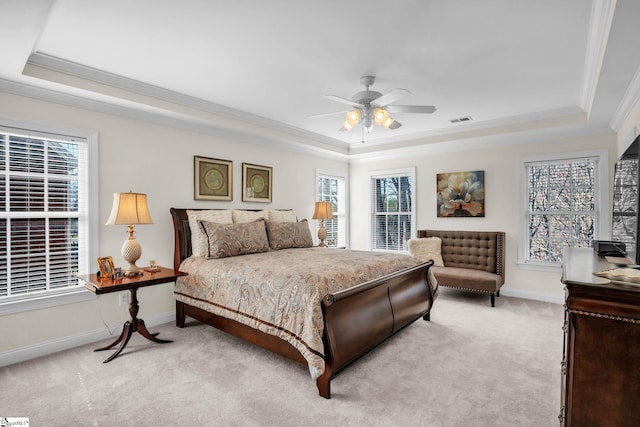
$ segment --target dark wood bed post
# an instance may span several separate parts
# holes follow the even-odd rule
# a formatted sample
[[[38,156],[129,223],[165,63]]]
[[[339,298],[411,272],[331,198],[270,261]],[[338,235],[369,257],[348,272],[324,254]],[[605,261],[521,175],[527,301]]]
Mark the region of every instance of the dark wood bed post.
[[[181,301],[176,301],[176,326],[180,328],[182,328],[185,326],[186,316],[185,312],[184,303],[180,302]]]
[[[332,376],[332,370],[327,366],[325,366],[325,372],[321,376],[317,378],[316,383],[317,388],[320,396],[330,400],[331,390],[330,383]]]
[[[428,279],[428,271],[434,262],[430,261],[332,294],[325,295],[321,303],[324,320],[324,331],[323,335],[325,362],[325,370],[321,376],[317,378],[316,383],[320,396],[329,399],[331,394],[330,382],[333,377],[352,363],[388,339],[401,329],[421,317],[425,320],[429,320],[429,315],[433,302],[433,295]],[[307,366],[307,362],[299,351],[285,340],[250,327],[234,320],[219,316],[182,302],[176,300],[176,325],[184,328],[186,315],[297,362]],[[182,261],[191,255],[190,231],[186,209],[171,208],[175,239],[174,268],[178,270]],[[371,325],[369,329],[363,329],[358,325]]]

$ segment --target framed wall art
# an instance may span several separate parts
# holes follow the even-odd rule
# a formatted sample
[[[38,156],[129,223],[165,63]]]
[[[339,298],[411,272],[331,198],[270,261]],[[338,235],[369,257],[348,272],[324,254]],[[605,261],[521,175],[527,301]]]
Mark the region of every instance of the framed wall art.
[[[485,196],[484,171],[468,171],[466,172],[444,173],[437,174],[437,217],[485,217]]]
[[[272,168],[270,167],[251,164],[247,163],[243,163],[242,174],[242,183],[243,187],[242,196],[242,201],[270,203],[272,200]]]
[[[208,200],[231,201],[233,198],[232,185],[233,165],[232,161],[204,157],[198,156],[194,156],[194,196],[195,200]]]

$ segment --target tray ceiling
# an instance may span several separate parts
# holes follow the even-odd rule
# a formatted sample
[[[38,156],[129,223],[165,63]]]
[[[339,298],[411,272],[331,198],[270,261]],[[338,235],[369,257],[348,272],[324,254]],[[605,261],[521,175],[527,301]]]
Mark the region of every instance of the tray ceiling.
[[[0,45],[6,53],[0,65],[0,90],[26,86],[169,118],[201,128],[211,127],[264,135],[344,154],[517,133],[613,130],[637,95],[633,91],[640,62],[640,47],[633,27],[640,17],[640,1],[579,0],[520,2],[455,0],[444,2],[403,0],[392,3],[375,1],[270,2],[186,0],[181,2],[152,0],[95,2],[76,0],[3,1],[0,7]],[[411,91],[397,103],[437,106],[435,114],[396,114],[403,126],[395,131],[377,127],[363,138],[359,127],[351,132],[340,132],[342,115],[308,118],[315,114],[345,111],[345,106],[322,97],[328,93],[348,98],[363,89],[358,80],[363,75],[377,76],[373,90],[385,93],[399,87]],[[472,120],[454,122],[464,116]]]

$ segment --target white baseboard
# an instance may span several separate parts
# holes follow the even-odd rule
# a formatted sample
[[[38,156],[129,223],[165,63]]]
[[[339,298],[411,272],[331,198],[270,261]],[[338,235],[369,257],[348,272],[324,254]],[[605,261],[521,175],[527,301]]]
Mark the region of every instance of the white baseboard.
[[[3,352],[0,352],[0,367],[6,366],[39,357],[106,339],[112,336],[107,328],[101,328],[91,331],[85,332],[75,335],[64,337],[24,347]],[[174,321],[175,319],[175,311],[165,313],[147,317],[144,319],[146,326],[155,326]],[[116,333],[120,334],[121,328],[118,328]]]
[[[500,291],[500,295],[501,295],[519,298],[528,299],[547,302],[559,304],[564,304],[565,298],[563,295],[547,294],[528,291],[515,289],[506,287],[502,287]]]

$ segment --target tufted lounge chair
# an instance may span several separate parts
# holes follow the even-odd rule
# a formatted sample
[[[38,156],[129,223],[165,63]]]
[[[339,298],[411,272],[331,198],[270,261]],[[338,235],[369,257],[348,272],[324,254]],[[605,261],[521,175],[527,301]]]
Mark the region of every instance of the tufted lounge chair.
[[[500,289],[504,283],[505,274],[504,267],[504,252],[505,232],[418,230],[418,238],[439,237],[441,240],[441,254],[444,266],[434,265],[431,269],[439,285],[463,290],[491,294],[491,306],[495,308],[495,296],[500,296]]]

